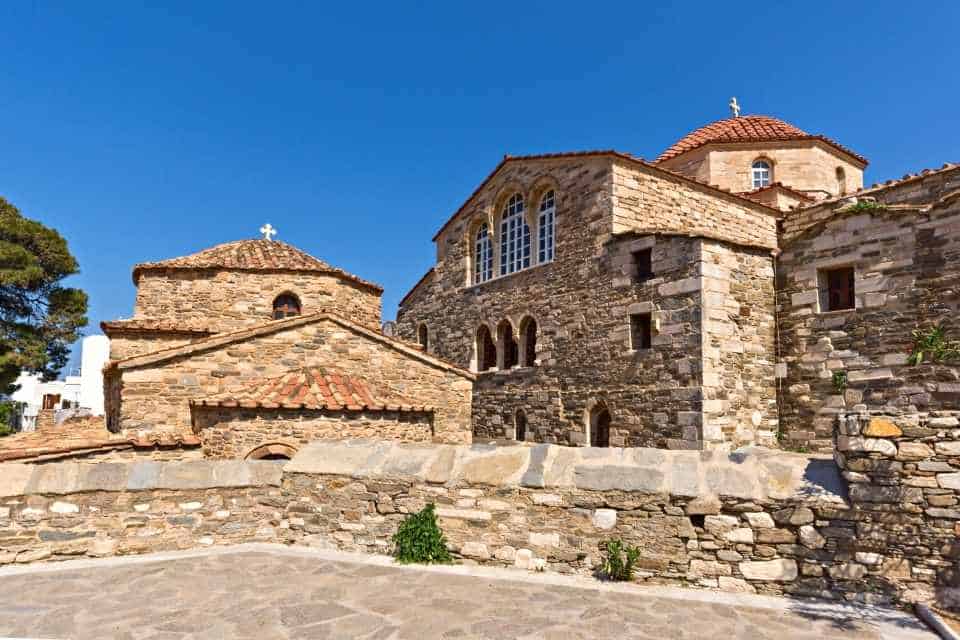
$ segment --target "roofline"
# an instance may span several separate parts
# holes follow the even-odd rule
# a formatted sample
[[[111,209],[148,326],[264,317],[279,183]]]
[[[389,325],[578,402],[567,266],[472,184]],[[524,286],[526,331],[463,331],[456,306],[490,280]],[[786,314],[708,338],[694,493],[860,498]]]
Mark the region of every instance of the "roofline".
[[[438,368],[450,371],[472,381],[476,378],[475,374],[458,366],[417,349],[400,340],[373,331],[335,314],[325,311],[320,311],[316,313],[278,320],[274,320],[226,333],[219,333],[188,344],[163,349],[118,360],[112,360],[105,366],[104,370],[122,370],[138,368],[207,349],[223,346],[249,338],[266,335],[290,328],[313,323],[323,320],[328,320]]]
[[[754,208],[760,207],[766,213],[775,212],[780,214],[779,210],[742,197],[728,190],[711,185],[626,153],[609,149],[607,150],[595,150],[514,156],[506,155],[490,173],[441,227],[431,239],[435,242],[444,231],[467,207],[480,192],[508,162],[552,159],[609,157],[629,162],[670,178],[678,179],[715,194],[736,198],[741,204],[745,203]]]
[[[343,270],[332,267],[328,269],[317,268],[311,269],[277,268],[249,268],[218,266],[211,265],[207,266],[176,266],[147,263],[139,263],[134,266],[132,273],[133,284],[137,287],[141,273],[145,271],[218,271],[260,273],[322,274],[330,275],[382,294],[384,290],[382,286],[355,276]]]
[[[791,193],[798,196],[807,201],[814,202],[817,200],[803,192],[779,182],[774,182],[767,186],[744,192],[737,192],[737,195],[744,197],[759,194],[772,189],[780,189]]]
[[[217,333],[211,330],[187,328],[161,328],[155,327],[153,328],[116,325],[121,321],[114,321],[101,321],[100,328],[106,335],[124,333],[160,333],[184,335],[201,335],[208,336]]]
[[[853,160],[863,168],[869,165],[869,160],[865,157],[844,146],[828,137],[823,135],[806,134],[806,135],[765,136],[746,140],[713,140],[704,142],[664,158],[666,151],[653,162],[659,164],[671,161],[693,151],[699,150],[711,145],[747,145],[759,143],[794,141],[819,141]]]
[[[953,171],[960,171],[960,163],[952,163],[948,162],[936,169],[925,169],[913,174],[906,174],[902,178],[888,180],[882,183],[875,183],[869,187],[861,188],[853,192],[820,200],[804,208],[811,209],[821,206],[882,192],[889,189],[896,188],[908,183]]]
[[[306,403],[286,402],[276,403],[257,401],[230,399],[191,399],[189,403],[190,407],[221,408],[269,409],[276,410],[299,410],[355,413],[362,412],[428,413],[435,413],[435,408],[430,405],[395,404],[371,405],[344,405],[338,408],[320,407]]]
[[[408,291],[400,301],[398,304],[398,307],[402,307],[403,305],[416,289],[427,280],[427,278],[433,274],[435,270],[435,266],[431,266],[421,277]]]

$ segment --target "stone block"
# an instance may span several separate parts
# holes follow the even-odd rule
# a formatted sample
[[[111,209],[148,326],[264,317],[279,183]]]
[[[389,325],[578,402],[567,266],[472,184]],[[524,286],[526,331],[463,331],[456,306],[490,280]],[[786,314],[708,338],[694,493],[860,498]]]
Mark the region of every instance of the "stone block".
[[[496,485],[519,483],[522,472],[526,469],[529,458],[529,449],[525,447],[511,447],[505,450],[499,450],[462,460],[458,475],[464,482],[471,484]]]
[[[729,542],[739,544],[754,544],[754,530],[748,527],[743,527],[734,529],[725,533],[724,538]]]
[[[129,471],[129,465],[121,463],[109,463],[102,462],[91,465],[84,465],[79,478],[79,486],[81,491],[121,491],[126,488]]]
[[[725,515],[716,515],[714,516],[706,516],[704,520],[704,529],[709,532],[715,535],[720,535],[738,526],[740,522],[737,517]]]
[[[3,463],[2,472],[0,472],[0,497],[12,497],[25,495],[34,470],[39,468],[33,465],[9,463]]]
[[[563,506],[563,497],[557,494],[545,493],[544,494],[536,493],[531,496],[533,504],[544,506]]]
[[[829,576],[835,580],[861,580],[866,576],[867,572],[866,567],[858,563],[845,563],[838,565],[827,568]]]
[[[947,473],[943,474],[937,474],[936,478],[937,482],[941,488],[957,490],[960,490],[960,473]]]
[[[903,460],[922,460],[928,458],[933,457],[934,451],[928,445],[921,442],[915,442],[905,441],[899,443],[897,458]]]
[[[802,545],[811,549],[822,549],[826,544],[826,540],[817,530],[813,525],[804,525],[799,528],[798,533],[799,540]]]
[[[463,544],[460,551],[461,555],[469,558],[473,558],[481,560],[488,560],[491,556],[487,547],[485,544],[471,541]]]
[[[132,464],[127,479],[127,489],[133,491],[155,489],[159,484],[161,471],[163,467],[162,463],[151,461],[145,461]]]
[[[612,509],[598,509],[594,511],[592,522],[595,527],[602,530],[609,530],[615,528],[617,521],[617,511]]]
[[[61,501],[55,501],[50,507],[50,512],[58,514],[71,514],[79,512],[79,506],[73,503]]]
[[[183,490],[211,488],[215,486],[213,474],[213,468],[212,461],[202,461],[172,462],[163,464],[160,471],[160,477],[157,483],[157,488]]]
[[[580,489],[602,491],[616,490],[646,493],[658,493],[664,489],[664,473],[656,469],[606,465],[598,466],[579,465],[574,468],[575,484]]]
[[[935,443],[936,452],[939,454],[949,456],[960,456],[960,441],[946,441]]]
[[[725,576],[718,576],[718,588],[722,591],[733,593],[747,593],[752,594],[756,593],[756,589],[749,583],[742,579]]]
[[[732,575],[732,569],[730,565],[721,562],[706,560],[693,559],[690,562],[688,573],[692,578],[703,576],[728,576]]]
[[[514,565],[517,568],[526,570],[532,568],[533,558],[534,560],[533,552],[529,549],[522,548],[517,550],[515,554]]]
[[[743,514],[743,516],[751,527],[755,529],[770,529],[775,527],[775,524],[771,516],[765,512],[748,512]]]
[[[897,456],[897,446],[891,441],[882,439],[841,436],[837,438],[837,450],[844,451],[866,453],[878,453],[885,456],[892,457]]]
[[[871,419],[869,423],[863,430],[863,435],[872,438],[891,438],[903,436],[902,430],[893,422],[889,419],[876,417]]]
[[[560,537],[558,533],[546,533],[530,532],[528,539],[530,545],[536,547],[551,547],[556,548],[560,546]]]
[[[795,580],[798,575],[798,567],[796,561],[791,559],[777,559],[764,561],[742,561],[738,566],[741,573],[747,580],[754,580],[764,582],[787,582]]]
[[[451,508],[452,507],[437,506],[435,512],[439,518],[454,519],[482,522],[491,521],[492,515],[488,512],[476,510]]]
[[[685,507],[685,512],[689,515],[719,515],[722,505],[718,497],[712,496],[708,497],[702,497],[691,500]]]

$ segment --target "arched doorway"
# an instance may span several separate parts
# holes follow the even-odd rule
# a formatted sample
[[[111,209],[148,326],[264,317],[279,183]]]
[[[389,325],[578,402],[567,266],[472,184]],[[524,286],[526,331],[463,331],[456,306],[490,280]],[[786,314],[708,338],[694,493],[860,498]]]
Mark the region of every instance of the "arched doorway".
[[[477,333],[476,347],[477,355],[477,372],[484,372],[497,366],[497,350],[489,329],[486,325],[481,325]]]
[[[527,419],[524,411],[521,409],[516,412],[514,419],[515,427],[515,440],[522,442],[526,440],[527,428]]]
[[[599,403],[589,411],[589,445],[595,447],[610,447],[610,432],[611,416],[609,410],[605,404]]]

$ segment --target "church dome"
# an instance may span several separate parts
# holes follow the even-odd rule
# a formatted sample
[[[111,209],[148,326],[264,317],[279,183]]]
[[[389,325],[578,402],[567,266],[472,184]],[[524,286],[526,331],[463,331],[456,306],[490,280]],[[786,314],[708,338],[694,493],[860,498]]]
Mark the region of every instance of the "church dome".
[[[716,121],[693,131],[680,139],[658,157],[655,162],[664,162],[692,150],[711,143],[730,143],[808,140],[821,140],[841,152],[865,164],[867,159],[823,136],[810,134],[791,124],[774,117],[762,115],[745,115]]]
[[[335,267],[293,246],[281,241],[262,239],[248,239],[221,244],[190,255],[154,262],[138,263],[133,270],[133,280],[136,285],[142,272],[154,270],[194,270],[217,269],[233,271],[318,273],[334,275],[374,289],[381,290],[378,285],[363,280],[341,269]]]

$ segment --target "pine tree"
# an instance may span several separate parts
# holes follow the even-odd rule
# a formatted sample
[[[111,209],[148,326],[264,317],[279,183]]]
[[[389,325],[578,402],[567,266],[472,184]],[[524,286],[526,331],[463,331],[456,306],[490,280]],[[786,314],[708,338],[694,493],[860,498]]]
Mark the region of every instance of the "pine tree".
[[[62,236],[56,231],[23,216],[14,205],[0,196],[0,395],[13,392],[13,384],[21,371],[41,372],[46,379],[53,379],[67,362],[71,344],[79,338],[81,328],[86,325],[87,296],[82,290],[60,286],[63,279],[78,272],[78,265]]]

